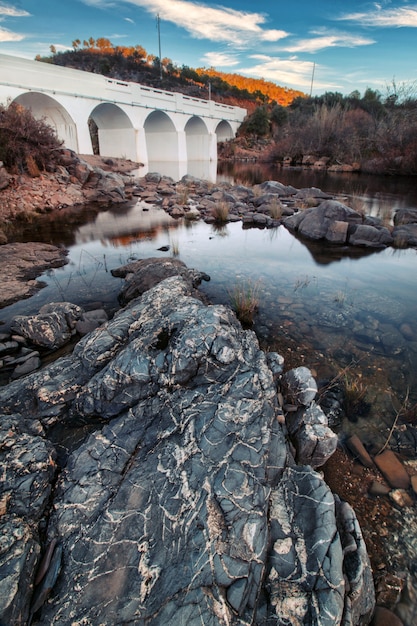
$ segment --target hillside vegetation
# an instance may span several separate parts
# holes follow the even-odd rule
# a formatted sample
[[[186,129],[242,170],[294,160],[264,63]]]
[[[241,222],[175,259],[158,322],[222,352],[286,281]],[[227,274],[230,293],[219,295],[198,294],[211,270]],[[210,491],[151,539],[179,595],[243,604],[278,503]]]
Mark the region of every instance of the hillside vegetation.
[[[296,98],[304,95],[302,92],[286,88],[264,80],[246,77],[236,74],[225,74],[212,68],[204,68],[194,69],[184,65],[179,67],[168,58],[160,59],[149,53],[141,46],[114,46],[107,38],[89,39],[82,42],[78,39],[72,42],[73,49],[60,53],[51,45],[51,55],[47,57],[38,56],[37,60],[100,74],[121,80],[136,82],[170,91],[175,90],[191,96],[207,99],[209,96],[216,101],[246,108],[251,112],[259,105],[274,104],[288,105]]]

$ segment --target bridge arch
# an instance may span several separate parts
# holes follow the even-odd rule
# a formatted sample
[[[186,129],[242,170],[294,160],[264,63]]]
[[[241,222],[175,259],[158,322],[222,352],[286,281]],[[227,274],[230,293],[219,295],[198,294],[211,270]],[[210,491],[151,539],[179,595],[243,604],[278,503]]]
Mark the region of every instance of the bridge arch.
[[[147,151],[149,161],[179,161],[179,152],[178,133],[172,119],[164,112],[159,110],[155,110],[148,115],[144,123]]]
[[[185,126],[186,141],[187,159],[192,161],[207,160],[210,153],[210,140],[207,126],[201,118],[197,116],[192,116],[187,122]]]
[[[234,138],[234,133],[232,127],[230,123],[224,120],[222,120],[217,126],[215,131],[217,136],[217,142],[223,141]]]
[[[103,156],[110,156],[137,160],[136,147],[135,130],[132,121],[122,108],[112,103],[101,103],[94,108],[91,112],[89,118],[93,120],[98,129],[98,140],[99,154]]]
[[[77,152],[78,152],[77,127],[74,121],[64,106],[52,97],[42,93],[33,91],[23,93],[16,97],[13,101],[30,110],[36,119],[43,119],[54,128],[59,139],[63,141],[65,146]]]

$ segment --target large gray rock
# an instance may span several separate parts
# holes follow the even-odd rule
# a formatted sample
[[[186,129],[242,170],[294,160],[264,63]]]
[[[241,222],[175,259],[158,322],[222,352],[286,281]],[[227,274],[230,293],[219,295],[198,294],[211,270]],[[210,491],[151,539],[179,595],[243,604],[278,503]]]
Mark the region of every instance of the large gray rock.
[[[362,221],[362,216],[352,209],[335,200],[324,200],[319,206],[301,211],[285,219],[283,223],[288,229],[299,233],[300,235],[309,239],[317,240],[326,239],[330,242],[334,242],[334,222],[346,222],[349,224],[360,224]],[[337,244],[346,242],[338,240]]]
[[[299,614],[305,624],[339,624],[348,601],[345,578],[359,581],[348,610],[363,615],[364,595],[372,597],[369,585],[361,584],[358,568],[369,571],[360,540],[356,548],[357,564],[346,569],[334,499],[321,477],[308,466],[297,467],[278,419],[280,412],[276,382],[283,360],[261,352],[254,332],[243,330],[230,308],[207,305],[195,296],[192,279],[177,275],[164,279],[78,343],[72,354],[0,390],[0,402],[4,412],[20,409],[28,421],[39,419],[45,427],[87,425],[92,434],[80,444],[76,442],[55,485],[51,505],[45,512],[47,488],[33,520],[29,508],[20,515],[28,530],[25,555],[13,561],[14,580],[24,581],[24,585],[8,584],[8,551],[0,552],[0,567],[5,567],[0,610],[0,620],[10,623],[10,605],[19,606],[20,613],[11,623],[24,624],[28,617],[30,597],[40,550],[39,529],[49,519],[44,543],[57,539],[62,551],[62,568],[50,597],[35,617],[42,624],[173,624],[238,625],[294,622],[294,616]]]
[[[2,469],[0,488],[0,623],[18,625],[26,624],[29,613],[33,583],[41,550],[39,534],[39,525],[42,519],[44,524],[54,479],[56,474],[55,455],[53,447],[43,436],[43,429],[39,423],[26,420],[21,415],[2,415],[0,419],[0,462]]]
[[[148,258],[129,263],[129,264],[111,270],[112,275],[116,277],[120,277],[125,279],[125,283],[119,295],[119,299],[122,304],[126,304],[130,301],[156,285],[167,277],[179,275],[183,276],[187,281],[191,281],[193,287],[197,287],[203,280],[207,281],[210,280],[209,275],[187,267],[183,262],[178,259],[172,259]],[[195,295],[200,298],[201,296],[196,290]]]
[[[385,248],[393,243],[393,237],[388,229],[382,226],[377,227],[367,224],[359,224],[359,225],[352,227],[349,232],[348,242],[350,245],[374,248]]]

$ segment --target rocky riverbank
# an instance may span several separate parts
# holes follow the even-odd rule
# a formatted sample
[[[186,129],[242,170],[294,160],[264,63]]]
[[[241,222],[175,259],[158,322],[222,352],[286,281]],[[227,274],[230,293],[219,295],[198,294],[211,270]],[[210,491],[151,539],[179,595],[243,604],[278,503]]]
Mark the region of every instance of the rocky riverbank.
[[[2,536],[11,538],[0,557],[4,599],[0,620],[23,625],[30,615],[37,624],[70,624],[85,618],[91,623],[179,623],[182,619],[192,624],[195,611],[209,624],[270,624],[286,618],[289,623],[368,625],[373,611],[375,578],[379,614],[398,620],[388,609],[398,610],[407,626],[413,624],[407,597],[415,588],[405,569],[413,559],[413,545],[401,539],[401,518],[408,515],[411,533],[416,486],[412,468],[401,464],[391,450],[373,460],[356,438],[347,442],[357,464],[343,454],[320,406],[316,381],[305,366],[286,371],[282,356],[260,351],[254,332],[244,331],[228,307],[208,305],[201,296],[197,285],[209,277],[174,259],[146,259],[112,271],[127,280],[119,298],[126,305],[109,321],[94,315],[82,332],[84,311],[69,303],[52,304],[36,318],[18,318],[14,326],[15,341],[51,351],[68,343],[75,332],[84,337],[68,355],[0,389],[2,441],[1,462],[7,473],[0,489]],[[349,500],[356,503],[365,525],[366,544]],[[381,552],[380,535],[388,539],[392,551]],[[41,557],[49,552],[53,560],[43,566]],[[367,556],[366,543],[371,549],[373,573]],[[314,469],[324,467],[326,480]]]
[[[6,536],[8,531],[21,533],[29,545],[29,553],[22,550],[22,544],[16,541],[20,563],[24,563],[24,567],[13,571],[18,572],[18,580],[23,581],[30,593],[18,601],[23,603],[23,611],[33,611],[40,601],[45,613],[38,613],[36,608],[36,618],[42,615],[40,623],[56,623],[49,617],[55,613],[53,607],[57,608],[56,595],[61,587],[55,587],[49,601],[45,602],[46,587],[50,584],[52,574],[56,571],[57,579],[56,584],[61,585],[61,580],[66,571],[80,581],[76,595],[78,598],[85,587],[88,593],[96,593],[96,585],[102,576],[96,568],[91,580],[88,571],[87,562],[84,569],[77,573],[72,569],[77,558],[77,550],[80,542],[85,540],[76,534],[76,523],[84,524],[84,518],[81,519],[84,506],[77,500],[77,507],[75,501],[63,501],[57,505],[63,509],[74,509],[76,522],[70,526],[68,544],[66,538],[64,542],[57,527],[50,526],[50,530],[46,531],[47,516],[52,512],[49,503],[46,506],[44,499],[48,499],[52,487],[58,478],[58,483],[65,491],[67,483],[61,482],[61,467],[70,453],[74,469],[79,463],[78,459],[90,456],[96,458],[97,467],[85,472],[83,477],[81,474],[76,476],[70,475],[68,484],[76,485],[74,493],[78,493],[81,485],[83,490],[87,489],[86,480],[102,485],[105,484],[108,493],[103,516],[120,515],[123,508],[115,509],[112,506],[113,496],[115,497],[115,502],[120,502],[126,494],[127,484],[136,484],[137,481],[142,481],[144,475],[129,474],[129,478],[124,481],[125,468],[135,465],[136,454],[140,461],[146,460],[149,448],[145,452],[140,452],[142,443],[134,442],[135,450],[122,452],[126,446],[124,443],[128,433],[130,435],[135,429],[133,422],[126,423],[126,429],[121,422],[115,426],[111,425],[111,431],[119,428],[123,441],[119,438],[113,438],[102,424],[102,408],[115,402],[118,407],[115,413],[110,409],[110,413],[104,416],[105,421],[123,416],[123,420],[133,412],[135,419],[141,419],[146,416],[146,425],[140,427],[145,428],[151,440],[151,447],[155,444],[159,451],[162,450],[164,444],[160,443],[160,436],[169,442],[168,451],[163,451],[158,458],[165,458],[179,450],[188,449],[187,446],[191,442],[194,445],[189,425],[194,424],[194,414],[191,416],[186,400],[181,400],[184,389],[188,389],[188,381],[175,383],[174,388],[159,369],[156,378],[153,369],[147,366],[153,362],[154,357],[158,362],[175,363],[174,370],[180,372],[182,366],[178,365],[178,359],[188,361],[199,382],[201,377],[203,377],[204,394],[207,381],[204,377],[204,371],[207,370],[212,385],[223,382],[216,378],[221,375],[221,365],[215,360],[216,367],[207,364],[205,358],[200,361],[198,356],[197,365],[195,365],[194,352],[191,355],[186,351],[182,355],[181,346],[174,341],[178,322],[166,321],[159,308],[153,310],[156,325],[151,333],[155,342],[150,342],[150,336],[147,335],[140,338],[131,355],[136,364],[131,366],[136,371],[132,373],[130,384],[128,380],[118,380],[121,372],[125,371],[125,365],[119,365],[125,362],[122,357],[119,363],[116,358],[123,345],[126,347],[130,340],[136,340],[139,327],[149,318],[142,316],[142,313],[129,325],[128,337],[119,334],[125,331],[124,315],[130,318],[131,313],[122,313],[109,322],[105,319],[105,315],[100,316],[96,311],[91,317],[72,305],[60,308],[52,305],[52,309],[40,313],[39,327],[32,322],[26,328],[20,319],[19,327],[15,327],[15,343],[18,340],[14,349],[21,350],[23,346],[25,350],[33,350],[34,331],[41,329],[40,336],[45,328],[45,317],[51,322],[49,328],[55,329],[57,336],[64,333],[66,338],[64,342],[69,338],[86,336],[81,340],[81,347],[77,347],[73,354],[83,354],[81,366],[72,355],[56,362],[56,366],[49,366],[16,381],[3,390],[1,397],[6,408],[2,424],[5,428],[5,440],[8,442],[1,450],[7,454],[11,451],[17,455],[17,462],[13,456],[6,456],[4,466],[10,466],[17,475],[18,486],[10,478],[11,489],[2,490],[2,518],[9,523],[11,513],[14,521],[23,518],[22,524],[17,532],[12,525],[6,526]],[[313,210],[317,210],[316,217],[321,216],[321,226],[317,237],[316,230],[304,230],[300,236],[327,241],[328,245],[352,245],[350,240],[351,234],[357,232],[357,228],[354,230],[355,226],[363,225],[364,218],[346,206],[342,210],[339,205],[342,204],[318,189],[296,190],[278,183],[270,182],[251,189],[242,186],[213,185],[188,177],[177,183],[153,173],[142,179],[128,178],[128,186],[124,185],[125,200],[129,197],[137,197],[162,207],[173,216],[183,216],[185,219],[203,219],[209,222],[222,223],[222,220],[239,220],[248,225],[255,225],[262,228],[281,224],[288,217],[291,220],[302,214],[306,220]],[[360,511],[360,518],[366,524],[364,532],[373,559],[374,577],[377,583],[377,599],[381,606],[396,609],[403,616],[404,624],[411,624],[409,604],[413,602],[413,578],[408,571],[411,563],[413,562],[417,547],[413,544],[413,540],[405,540],[401,535],[403,522],[406,517],[411,531],[411,538],[414,536],[412,531],[415,520],[413,514],[416,499],[409,485],[405,491],[410,499],[408,502],[396,502],[394,505],[386,505],[389,496],[386,495],[397,488],[388,486],[388,491],[381,495],[367,493],[373,480],[387,488],[386,481],[375,467],[362,469],[362,464],[353,464],[351,458],[344,456],[344,453],[338,449],[332,457],[327,461],[326,479],[328,484],[332,485],[335,493],[346,494],[346,500],[356,503]],[[252,615],[256,612],[258,621],[252,623],[267,623],[263,617],[268,614],[270,620],[274,618],[268,603],[275,603],[279,610],[288,611],[288,604],[283,603],[283,591],[280,587],[274,596],[275,582],[270,582],[266,587],[256,587],[259,584],[258,574],[244,568],[239,561],[239,570],[233,571],[225,583],[222,577],[220,581],[221,569],[216,565],[206,591],[207,571],[203,568],[201,573],[196,573],[198,582],[194,587],[184,574],[184,583],[195,591],[199,588],[206,606],[209,602],[208,614],[211,620],[206,623],[223,623],[221,620],[226,618],[225,616],[235,615],[230,618],[232,623],[248,623],[247,610]],[[310,417],[305,425],[302,418],[300,423],[297,416],[296,426],[290,426],[291,413],[299,414],[300,410],[296,411],[297,403],[289,395],[285,384],[282,369],[284,365],[280,357],[266,355],[268,369],[276,382],[273,393],[275,398],[271,403],[277,406],[277,420],[284,429],[289,452],[288,459],[291,459],[288,468],[299,467],[299,465],[294,465],[295,460],[298,464],[318,465],[307,452],[300,456],[299,443],[296,437],[298,431],[304,435],[311,425]],[[138,548],[138,561],[129,566],[112,567],[111,583],[116,590],[125,589],[123,580],[126,580],[129,567],[138,568],[145,577],[137,581],[141,589],[144,588],[145,598],[152,595],[153,580],[159,581],[159,571],[157,571],[162,566],[155,556],[157,548],[151,549],[149,546],[142,551]],[[242,536],[233,528],[230,536],[229,531],[213,531],[213,523],[221,522],[214,509],[214,518],[210,518],[208,526],[200,529],[200,536],[197,528],[197,538],[202,535],[204,542],[211,541],[209,549],[205,542],[200,553],[197,550],[196,559],[202,563],[210,554],[217,554],[217,547],[224,542],[229,545],[232,536],[232,548],[228,545],[226,553],[221,552],[219,557],[222,563],[226,563],[224,554],[230,557],[229,547],[234,553],[236,537],[239,543]],[[306,541],[303,535],[294,540],[281,532],[282,516],[279,518],[278,526],[274,524],[271,526],[280,530],[276,540],[277,541],[278,557],[273,553],[273,559],[278,558],[279,567],[283,566],[283,561],[288,562],[287,547],[291,554],[297,555],[300,565],[291,566],[303,569],[305,566],[299,556],[297,547]],[[127,308],[129,306],[129,298],[146,298],[146,293],[151,294],[149,297],[156,297],[153,290],[157,285],[147,284],[147,289],[151,289],[145,293],[139,290],[144,280],[136,266],[121,270],[126,278],[126,295],[121,296]],[[48,566],[49,579],[41,585],[38,582],[32,607],[30,609],[28,597],[34,588],[34,573],[39,562],[40,550],[46,547],[51,538],[51,541],[57,540],[60,550],[57,550],[57,544],[52,544],[54,561]],[[30,448],[23,443],[20,449],[16,441],[17,438],[20,442],[29,441],[32,437],[41,437],[35,440],[44,450],[44,461],[39,461],[39,468],[43,476],[41,477],[35,472],[35,477],[29,472],[29,476],[22,469],[25,464],[21,460]],[[167,429],[163,424],[156,434],[152,435],[154,417],[151,416],[151,407],[159,407],[162,416],[165,411],[164,399],[167,393],[172,394],[174,389],[176,408],[169,403],[169,415],[176,427],[173,431],[170,425]],[[110,527],[103,518],[98,525],[100,537],[106,535],[113,537],[109,544],[115,546],[139,545],[137,538],[132,540],[131,536],[118,535],[118,524],[114,528],[115,535],[111,524]],[[27,519],[22,508],[17,513],[10,503],[14,504],[21,496],[19,485],[23,485],[26,495],[32,501],[41,502],[41,515],[36,512],[35,520]],[[134,383],[134,386],[141,384],[142,376],[149,381],[145,384],[156,385],[156,393],[153,388],[146,395],[136,400],[139,408],[134,409],[130,405],[131,385]],[[194,457],[194,451],[185,461],[176,461],[175,468],[168,469],[174,471],[176,477],[187,477],[188,468],[201,465],[198,449]],[[267,498],[261,506],[261,519],[273,519],[268,517],[270,503],[281,502],[283,497],[287,508],[289,505],[285,494],[292,496],[293,488],[290,489],[285,482],[281,482],[281,491],[275,500]],[[178,267],[172,273],[173,280],[179,274],[187,285],[186,296],[199,300],[198,293],[195,290],[198,273],[192,275],[185,271],[179,271]],[[177,546],[181,546],[181,550],[189,551],[189,546],[181,543],[183,540],[175,535],[174,530],[180,534],[190,529],[188,517],[183,527],[177,518],[177,509],[173,518],[170,518],[170,531],[175,539]],[[97,560],[106,568],[106,555],[95,550],[100,542],[94,535],[87,539],[84,544],[87,547],[91,564]],[[108,461],[101,461],[102,449],[98,455],[98,448],[105,439],[111,442],[106,444],[106,459],[118,457],[117,449],[125,460],[122,470],[115,468],[113,471]],[[294,579],[289,575],[289,588],[286,587],[285,597],[292,598],[297,606],[306,606],[304,596],[292,586]],[[245,604],[247,595],[252,596],[248,590],[254,581],[255,587],[258,589],[261,601],[254,607],[253,604]],[[299,474],[292,474],[292,471],[287,471],[287,460],[284,466],[280,466],[278,473],[285,472],[285,480],[294,480],[295,489],[299,489]],[[374,535],[388,537],[386,543],[391,544],[391,553],[376,554],[382,547]],[[64,591],[65,607],[59,608],[60,615],[66,612],[66,607],[73,603],[75,589]],[[96,335],[100,330],[100,335],[105,334],[103,329],[110,328],[110,339],[108,337],[102,347],[98,345],[94,347]],[[204,523],[204,515],[209,515],[212,505],[202,500],[202,509],[199,509],[199,517],[197,521]],[[246,361],[243,371],[250,378],[254,376],[259,378],[261,372],[253,364],[248,368]],[[76,399],[84,388],[82,393],[86,403],[89,397],[95,406],[85,411],[87,404],[81,409]],[[83,500],[91,502],[93,513],[97,510],[98,513],[100,506],[94,502],[97,495],[93,494],[90,501],[90,493],[84,493]],[[89,376],[94,379],[90,386],[87,380],[81,381],[77,377],[82,369],[87,367]],[[146,507],[158,508],[153,500],[152,490],[149,488],[149,494],[143,496]],[[331,225],[337,223],[336,231],[340,239],[342,233],[350,238],[333,243],[331,237],[334,229]],[[291,524],[298,527],[298,514],[285,512],[284,519],[291,520]],[[152,352],[151,357],[145,356],[146,363],[142,362],[142,354],[149,342],[151,349],[156,351],[155,354]],[[84,448],[86,433],[92,432],[92,448]],[[232,500],[237,503],[239,512],[242,506],[245,507],[237,493],[233,492]],[[323,418],[315,409],[313,412],[319,421],[315,423],[315,430],[323,425]],[[274,568],[264,560],[261,568],[266,568],[265,571],[271,571],[275,581]],[[41,350],[54,350],[57,346],[53,341],[48,346],[42,345],[37,347]],[[226,387],[220,396],[219,408],[227,401]],[[182,313],[173,311],[172,305],[168,316],[172,315],[175,320],[181,319]],[[186,440],[177,441],[174,431],[182,437],[181,429],[188,433]],[[174,565],[186,570],[189,565],[178,559]],[[216,492],[217,484],[214,486],[208,481],[208,495]],[[167,604],[172,610],[178,611],[174,601],[168,597]],[[253,554],[249,557],[245,557],[260,563],[259,551],[256,551],[256,559]],[[157,503],[161,510],[169,510],[171,516],[170,505]],[[307,407],[304,404],[301,413],[309,415],[307,408],[311,408],[311,402],[307,403]],[[249,443],[245,440],[243,445],[258,449],[257,445],[253,444],[253,437]],[[226,369],[235,365],[239,372],[239,361],[232,360]],[[412,465],[407,466],[407,474],[414,475],[415,470]],[[306,580],[300,580],[304,594],[308,587]],[[233,520],[238,520],[237,509],[229,514]],[[144,537],[148,541],[148,534],[140,527],[140,537]],[[41,497],[37,489],[38,485],[44,490],[46,495]],[[252,519],[249,526],[241,523],[245,529],[245,537],[249,528],[252,528]],[[171,336],[165,327],[174,328],[171,345]],[[198,474],[198,480],[205,484],[206,477]],[[271,536],[262,535],[264,541],[271,543]],[[189,488],[189,481],[181,482],[182,488]],[[135,600],[129,591],[127,597],[134,605]],[[98,375],[102,364],[110,366]],[[382,229],[387,227],[376,228],[377,231],[386,235],[386,231]],[[29,463],[28,467],[34,467],[38,463],[38,460]],[[65,567],[65,562],[71,563],[70,569],[67,570],[61,568]],[[298,615],[290,614],[289,620],[298,619]],[[296,602],[294,596],[288,595],[288,589],[295,592]],[[235,614],[242,607],[243,612],[238,618]],[[391,241],[381,242],[383,246],[392,245]],[[236,458],[230,462],[234,472]],[[117,490],[120,485],[123,493],[117,496]],[[219,216],[217,212],[218,207],[225,211]],[[209,334],[211,346],[215,335]],[[211,607],[214,607],[215,617],[211,617]],[[187,506],[178,502],[181,511]],[[155,582],[155,593],[161,590]],[[223,433],[228,441],[233,436]],[[271,443],[266,443],[265,454],[271,453],[266,451]],[[161,574],[163,581],[167,581],[166,574]],[[344,467],[343,478],[340,476],[341,467]],[[234,389],[234,379],[231,379],[231,388]],[[345,592],[344,601],[345,611],[347,601]],[[267,392],[267,403],[270,402],[269,391]],[[145,525],[152,523],[152,518],[149,518]],[[68,431],[72,431],[72,437],[68,438]],[[319,465],[325,461],[321,455]],[[184,346],[190,346],[184,338]],[[120,573],[120,578],[116,579],[116,572]],[[166,591],[168,583],[165,582],[163,586]],[[375,238],[370,238],[369,241],[375,243]],[[144,274],[149,275],[149,266]],[[204,543],[196,540],[197,546]],[[318,225],[311,220],[312,227]],[[152,533],[150,537],[153,542],[155,538]],[[156,570],[152,569],[152,564],[156,564]],[[200,439],[195,446],[199,449]],[[191,618],[182,616],[192,623]],[[64,258],[63,251],[57,251]],[[202,303],[201,307],[207,307],[206,303]],[[225,354],[228,352],[226,340]],[[332,459],[337,459],[332,467]],[[221,618],[217,614],[220,607]],[[149,584],[151,588],[148,594],[147,589]],[[340,534],[338,522],[335,523]],[[232,590],[228,596],[229,585]],[[252,466],[244,463],[245,468]],[[313,202],[319,206],[310,206]],[[308,377],[308,383],[314,386]],[[156,471],[153,465],[150,471]],[[239,482],[239,494],[242,488]],[[392,227],[387,230],[392,234]],[[316,444],[309,444],[314,449]],[[227,515],[226,524],[230,523]],[[281,214],[276,212],[278,206]],[[221,322],[221,328],[223,329],[224,322]],[[6,250],[9,246],[1,246]],[[165,303],[165,295],[161,302]],[[190,385],[194,389],[194,381]],[[170,439],[172,433],[175,439]],[[29,564],[29,574],[26,567]],[[250,584],[244,581],[248,578]],[[167,619],[164,613],[162,619]],[[341,623],[356,623],[347,621]],[[111,555],[113,564],[114,554]],[[100,326],[96,331],[92,329]],[[155,400],[155,393],[159,401]],[[95,389],[96,379],[98,386]],[[244,400],[247,401],[247,397],[244,395]],[[136,498],[137,493],[131,496]],[[217,333],[217,328],[212,331]],[[354,532],[355,537],[360,537]],[[210,404],[213,398],[210,396]],[[329,441],[335,441],[330,437]],[[356,522],[352,522],[354,528]],[[181,590],[178,597],[181,598]],[[14,600],[10,604],[14,606]],[[238,603],[238,609],[234,602]],[[193,339],[190,339],[193,346]],[[65,438],[62,434],[65,431]],[[300,491],[303,498],[303,491]],[[20,416],[16,414],[20,411]],[[316,450],[320,452],[320,447]],[[272,495],[275,484],[271,492]],[[203,522],[199,519],[203,517]],[[184,597],[188,597],[188,592]],[[115,395],[118,399],[114,400]]]
[[[195,286],[199,276],[184,267],[132,300],[117,315],[81,340],[71,354],[1,390],[3,446],[0,452],[6,477],[2,492],[2,535],[4,539],[0,567],[3,581],[1,619],[7,623],[71,624],[81,621],[93,623],[217,624],[267,624],[281,621],[330,624],[368,624],[375,608],[372,575],[362,534],[351,506],[334,496],[315,467],[321,466],[335,450],[337,440],[316,400],[317,386],[307,367],[283,372],[283,359],[278,354],[260,352],[254,332],[244,331],[229,308],[202,303]],[[48,566],[40,563],[50,545],[52,556]]]

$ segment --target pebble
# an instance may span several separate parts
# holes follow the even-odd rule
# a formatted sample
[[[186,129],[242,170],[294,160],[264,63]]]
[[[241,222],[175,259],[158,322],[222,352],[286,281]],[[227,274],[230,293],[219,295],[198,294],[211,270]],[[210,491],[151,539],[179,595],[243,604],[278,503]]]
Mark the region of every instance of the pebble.
[[[368,490],[369,495],[378,496],[388,495],[390,491],[390,488],[386,485],[383,484],[378,481],[373,481],[370,486]]]
[[[371,468],[375,466],[369,454],[362,443],[358,436],[354,433],[346,442],[346,444],[353,456],[362,463],[365,467]]]
[[[414,504],[413,500],[406,490],[402,489],[395,489],[390,491],[389,496],[393,501],[397,505],[402,508],[410,507]]]
[[[410,485],[410,477],[405,468],[393,451],[389,449],[374,457],[375,463],[391,487],[395,489],[408,489]]]

